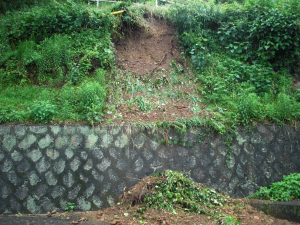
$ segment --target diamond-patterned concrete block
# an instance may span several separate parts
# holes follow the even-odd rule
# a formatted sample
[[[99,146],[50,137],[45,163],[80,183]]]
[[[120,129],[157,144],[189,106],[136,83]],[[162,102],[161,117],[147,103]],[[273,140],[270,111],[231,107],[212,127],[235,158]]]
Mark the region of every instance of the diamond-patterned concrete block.
[[[35,149],[27,153],[27,155],[33,162],[37,162],[42,156],[42,152],[38,149]]]
[[[47,127],[45,126],[30,126],[29,129],[30,131],[36,134],[41,134],[46,133],[47,129]]]
[[[98,138],[99,137],[94,134],[90,134],[88,137],[86,142],[85,145],[87,148],[93,148],[95,145],[98,139]]]
[[[40,178],[34,171],[31,171],[29,174],[29,179],[30,185],[34,186],[35,185],[42,180]]]
[[[58,158],[60,154],[59,151],[52,149],[47,149],[46,154],[50,159],[54,160]]]
[[[3,164],[4,165],[0,165],[0,170],[3,172],[7,172],[11,170],[9,169],[11,169],[13,165],[11,161],[8,159],[6,159]]]
[[[57,184],[57,180],[53,173],[51,172],[53,171],[49,171],[45,173],[45,177],[48,185],[53,186]]]
[[[77,185],[70,191],[69,191],[68,195],[68,199],[72,200],[76,198],[78,194],[78,193],[81,189],[81,185]]]
[[[0,150],[0,161],[2,161],[3,160],[5,156],[3,151]],[[13,155],[12,158],[14,159]]]
[[[3,145],[4,149],[9,150],[7,151],[11,151],[16,144],[16,140],[15,136],[11,135],[6,135],[4,136]]]
[[[83,168],[83,169],[87,171],[93,168],[93,163],[92,159],[88,159]]]
[[[36,168],[40,174],[41,173],[42,173],[46,171],[50,168],[51,164],[49,162],[46,158],[45,156],[37,163],[36,164]]]
[[[35,199],[31,196],[29,196],[26,201],[25,204],[26,207],[28,211],[35,214],[35,213],[39,213],[41,212],[41,208],[39,204],[37,204]]]
[[[11,157],[14,161],[18,162],[22,160],[23,159],[23,155],[18,151],[14,151],[11,155]],[[1,150],[0,152],[0,162],[1,160]]]
[[[73,171],[77,171],[77,170],[79,167],[81,163],[81,161],[79,157],[75,157],[70,164],[70,166]]]
[[[127,177],[140,178],[167,169],[191,171],[192,178],[196,181],[240,197],[254,192],[261,185],[265,186],[275,181],[282,179],[283,175],[299,171],[299,148],[298,139],[300,132],[287,126],[282,127],[259,125],[253,128],[253,133],[243,129],[237,129],[238,135],[232,139],[232,152],[228,153],[222,136],[217,134],[211,134],[198,143],[198,132],[205,132],[204,128],[199,130],[194,129],[182,135],[171,130],[168,138],[178,138],[195,144],[191,147],[175,145],[163,145],[155,140],[163,138],[162,134],[158,133],[158,137],[148,130],[142,131],[129,126],[123,127],[118,127],[60,126],[0,126],[0,198],[0,213],[44,213],[55,208],[63,208],[67,206],[67,202],[75,202],[79,210],[87,210],[110,206],[115,204],[115,197],[123,191],[125,187],[130,187],[138,182]]]
[[[72,187],[72,186],[74,183],[75,182],[73,174],[69,171],[68,170],[68,174],[67,172],[63,177],[63,182],[65,186],[69,188]]]
[[[103,135],[102,139],[100,144],[101,148],[108,148],[112,142],[113,140],[113,136],[107,133]]]
[[[29,146],[30,148],[32,144],[36,142],[37,138],[32,134],[28,134],[20,143],[18,146],[19,146],[19,148],[24,150],[29,149]]]
[[[91,202],[86,200],[83,196],[77,199],[77,204],[79,209],[84,211],[92,209],[91,208]]]
[[[64,147],[68,146],[69,142],[68,137],[66,136],[62,136],[58,137],[55,141],[55,147],[56,149],[60,149]]]
[[[59,159],[59,161],[55,162],[53,166],[54,171],[58,174],[62,173],[64,171],[66,164],[64,160],[63,159]]]
[[[97,167],[100,171],[104,172],[111,164],[111,161],[109,159],[105,158],[104,158],[101,163],[97,165]]]
[[[128,136],[125,134],[121,134],[123,135],[120,135],[114,143],[117,148],[121,148],[121,149],[128,145],[129,141]]]
[[[54,198],[60,197],[64,194],[65,190],[62,186],[56,186],[53,190],[51,194],[52,198],[53,198],[56,199]]]
[[[48,134],[38,142],[39,147],[42,149],[46,148],[47,147],[53,142],[53,138]]]

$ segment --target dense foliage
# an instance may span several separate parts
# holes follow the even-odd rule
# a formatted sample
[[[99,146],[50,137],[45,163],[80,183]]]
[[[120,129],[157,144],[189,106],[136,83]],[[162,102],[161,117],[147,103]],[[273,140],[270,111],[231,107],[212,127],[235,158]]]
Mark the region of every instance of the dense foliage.
[[[186,52],[190,56],[195,69],[195,77],[199,85],[199,93],[206,99],[205,103],[215,111],[215,120],[228,124],[248,124],[254,121],[268,120],[277,122],[297,120],[300,116],[299,90],[291,87],[292,82],[291,75],[299,76],[300,68],[300,22],[299,1],[281,1],[247,0],[242,4],[238,3],[226,4],[217,4],[211,1],[192,1],[174,4],[171,8],[170,18],[177,27],[180,40]]]
[[[177,120],[172,126],[182,131],[194,125],[208,124],[221,133],[226,133],[229,128],[239,124],[248,124],[255,121],[290,122],[300,119],[300,90],[292,86],[292,76],[300,76],[300,2],[296,0],[269,1],[265,0],[242,0],[236,1],[210,0],[178,1],[166,10],[155,9],[161,16],[170,19],[176,27],[181,44],[194,67],[194,82],[206,110],[212,113],[212,117]],[[114,64],[112,37],[122,29],[133,28],[136,21],[144,19],[145,9],[143,5],[133,5],[130,1],[120,2],[101,9],[88,5],[81,0],[75,1],[54,0],[37,2],[33,0],[23,1],[19,0],[21,10],[17,10],[10,2],[5,0],[1,6],[5,13],[0,18],[0,123],[25,122],[43,123],[48,122],[68,122],[87,121],[92,124],[101,120],[107,94],[107,83],[104,78]],[[151,111],[151,104],[143,97],[139,97],[131,101],[142,111]],[[121,17],[113,17],[110,12],[127,8]],[[198,113],[202,110],[197,108]]]
[[[0,123],[19,122],[45,122],[80,121],[84,120],[91,123],[100,122],[100,115],[104,106],[106,93],[104,78],[106,71],[113,64],[114,58],[111,37],[119,22],[117,18],[102,10],[71,2],[61,3],[52,0],[50,3],[42,6],[36,6],[22,11],[7,12],[5,16],[0,17],[1,22],[0,33],[0,82],[1,92]],[[28,99],[21,102],[21,97]]]
[[[300,173],[294,173],[287,176],[284,176],[282,181],[274,182],[276,183],[271,184],[269,188],[265,187],[260,187],[260,189],[253,195],[249,197],[251,198],[255,198],[271,200],[276,201],[285,201],[296,200],[300,200],[300,188],[299,190],[300,184]]]

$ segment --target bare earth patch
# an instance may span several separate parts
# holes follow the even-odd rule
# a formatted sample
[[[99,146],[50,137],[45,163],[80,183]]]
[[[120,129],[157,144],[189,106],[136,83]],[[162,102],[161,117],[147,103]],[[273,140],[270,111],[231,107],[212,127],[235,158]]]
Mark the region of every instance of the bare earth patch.
[[[124,38],[117,41],[115,44],[117,64],[127,71],[130,71],[136,74],[140,74],[153,73],[157,69],[161,69],[170,70],[170,62],[173,60],[178,61],[180,53],[178,47],[178,42],[175,35],[175,29],[169,25],[167,21],[153,17],[149,17],[144,25],[145,27],[136,26],[134,29],[127,31]]]
[[[212,116],[212,113],[201,109],[205,107],[200,100],[201,96],[197,92],[193,76],[189,70],[187,64],[180,56],[179,44],[175,32],[175,28],[171,26],[168,21],[150,15],[146,15],[145,20],[126,31],[123,38],[115,40],[115,52],[117,64],[121,70],[113,72],[111,76],[112,81],[109,86],[107,103],[108,107],[114,107],[113,110],[108,109],[102,124],[125,124],[134,122],[149,123],[161,121],[175,121],[176,119],[191,118],[195,116]],[[191,97],[195,99],[199,99],[195,101],[191,101]],[[195,108],[199,110],[191,110]]]

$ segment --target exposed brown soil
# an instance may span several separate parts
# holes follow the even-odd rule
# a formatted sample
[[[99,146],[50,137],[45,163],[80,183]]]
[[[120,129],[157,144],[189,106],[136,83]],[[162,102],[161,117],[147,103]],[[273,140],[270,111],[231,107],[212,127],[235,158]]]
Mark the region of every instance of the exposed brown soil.
[[[118,80],[118,88],[114,83],[109,91],[109,95],[115,95],[115,92],[122,92],[117,99],[122,99],[121,103],[117,103],[113,100],[107,103],[109,106],[116,105],[116,109],[112,114],[108,114],[103,117],[104,120],[102,124],[106,124],[115,123],[120,124],[136,122],[148,123],[160,121],[174,121],[177,119],[190,118],[197,116],[191,109],[193,104],[185,99],[189,94],[198,95],[194,85],[185,85],[193,78],[187,67],[187,63],[180,57],[179,43],[175,34],[175,28],[171,26],[169,22],[154,15],[146,14],[145,20],[126,30],[124,37],[115,41],[115,52],[117,64],[123,72],[130,71],[131,75],[139,79],[140,83],[147,82],[154,84],[160,79],[166,81],[166,84],[155,88],[156,92],[165,93],[166,87],[171,86],[173,92],[178,91],[181,95],[175,99],[168,97],[163,100],[164,104],[155,104],[162,101],[161,97],[155,96],[151,94],[138,91],[129,94],[126,90],[125,84],[129,77],[122,80]],[[183,68],[185,76],[183,76],[183,73],[178,75],[178,79],[182,80],[182,84],[172,84],[170,74],[172,60]],[[144,97],[156,106],[150,110],[140,110],[136,104],[128,103],[129,99],[132,103],[138,96]],[[199,114],[207,116],[213,116],[204,110]],[[204,107],[203,103],[198,103],[200,109]]]
[[[180,102],[172,103],[168,103],[159,109],[148,112],[144,112],[140,110],[134,105],[128,106],[125,103],[118,107],[118,114],[120,114],[124,117],[114,119],[114,123],[121,124],[122,122],[126,124],[129,123],[136,122],[149,123],[161,121],[175,121],[176,119],[191,118],[195,115],[189,107],[191,104],[183,100],[178,101]],[[207,111],[202,111],[201,114],[207,116],[211,116],[211,113],[205,112]],[[103,119],[111,118],[111,115],[106,115]]]
[[[165,20],[147,16],[146,21],[143,25],[144,27],[136,25],[134,28],[127,30],[124,38],[118,40],[115,44],[117,64],[123,68],[136,74],[141,74],[152,73],[158,69],[170,70],[170,63],[172,60],[179,61],[179,55],[178,42],[175,35],[175,29],[169,25],[169,23]]]
[[[128,208],[124,206],[114,206],[116,207],[109,208],[103,211],[99,211],[94,214],[96,218],[99,217],[98,221],[103,221],[110,222],[110,224],[136,225],[144,222],[144,224],[154,224],[156,225],[167,224],[171,225],[176,224],[195,225],[193,224],[200,225],[198,224],[208,225],[225,224],[223,219],[216,220],[213,217],[202,214],[189,213],[179,208],[175,208],[177,214],[174,214],[166,210],[149,209],[142,215],[138,215],[136,212],[139,207],[140,206],[136,206]],[[278,219],[268,215],[262,212],[257,211],[248,204],[243,210],[235,211],[225,209],[220,211],[226,215],[234,215],[240,220],[242,225],[256,225],[260,224],[269,225],[287,225],[298,224],[298,223],[285,220]]]

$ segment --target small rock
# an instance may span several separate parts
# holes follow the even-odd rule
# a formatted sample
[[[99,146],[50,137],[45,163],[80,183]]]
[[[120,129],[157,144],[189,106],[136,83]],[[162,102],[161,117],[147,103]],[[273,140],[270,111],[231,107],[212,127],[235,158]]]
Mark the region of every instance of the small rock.
[[[261,219],[257,216],[252,217],[256,220],[260,220]]]
[[[241,220],[245,218],[247,216],[243,215],[241,215],[237,217],[240,221]]]
[[[119,220],[113,220],[111,224],[112,225],[122,224],[121,223],[121,221]]]
[[[78,224],[79,222],[78,221],[74,221],[74,219],[71,224]]]
[[[87,217],[81,217],[79,221],[87,221],[88,220]]]
[[[70,220],[70,218],[68,217],[66,217],[66,220]]]

